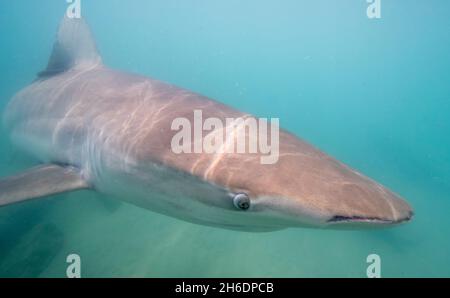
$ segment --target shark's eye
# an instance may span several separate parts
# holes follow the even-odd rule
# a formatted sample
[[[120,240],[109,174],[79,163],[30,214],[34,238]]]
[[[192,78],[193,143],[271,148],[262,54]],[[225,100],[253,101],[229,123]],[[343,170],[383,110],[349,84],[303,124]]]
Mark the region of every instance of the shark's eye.
[[[240,210],[248,210],[250,207],[250,199],[248,195],[243,193],[238,193],[240,194],[236,194],[233,199],[233,203],[236,208]]]

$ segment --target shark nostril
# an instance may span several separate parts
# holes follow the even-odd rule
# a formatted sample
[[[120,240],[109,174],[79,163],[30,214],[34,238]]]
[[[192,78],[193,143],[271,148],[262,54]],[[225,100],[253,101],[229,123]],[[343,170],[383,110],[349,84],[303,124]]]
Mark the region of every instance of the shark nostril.
[[[409,211],[408,216],[405,220],[409,221],[410,220],[415,216],[413,215],[415,215],[413,211]]]

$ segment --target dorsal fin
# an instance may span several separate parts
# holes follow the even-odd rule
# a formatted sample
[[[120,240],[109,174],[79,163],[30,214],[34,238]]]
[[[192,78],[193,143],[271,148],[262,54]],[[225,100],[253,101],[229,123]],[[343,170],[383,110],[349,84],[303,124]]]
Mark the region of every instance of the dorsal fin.
[[[99,54],[92,34],[89,27],[83,18],[70,18],[65,15],[60,25],[49,62],[46,70],[38,74],[39,77],[46,77],[55,75],[71,69],[79,69],[97,66],[102,64],[102,60]]]

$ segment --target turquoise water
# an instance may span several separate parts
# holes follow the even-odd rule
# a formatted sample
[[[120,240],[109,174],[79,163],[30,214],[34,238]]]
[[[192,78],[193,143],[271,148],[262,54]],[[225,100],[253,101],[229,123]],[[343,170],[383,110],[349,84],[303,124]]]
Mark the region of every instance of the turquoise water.
[[[375,252],[382,258],[382,277],[450,277],[450,5],[449,1],[382,0],[382,19],[368,19],[366,15],[367,2],[362,0],[318,1],[231,0],[141,1],[97,0],[82,2],[82,14],[88,19],[105,63],[113,67],[161,79],[204,94],[240,109],[263,117],[279,117],[281,125],[325,151],[399,193],[413,205],[416,215],[412,222],[389,230],[367,231],[339,231],[304,229],[292,229],[268,233],[251,233],[230,231],[194,225],[160,215],[86,191],[62,195],[0,209],[0,277],[64,277],[67,269],[66,257],[73,252],[81,256],[83,277],[131,276],[168,277],[366,277],[366,256]],[[6,0],[0,2],[0,106],[1,112],[14,93],[31,82],[46,65],[58,24],[67,6],[65,1],[43,1]],[[35,160],[16,150],[9,142],[6,132],[2,131],[0,137],[0,176],[6,176],[36,164]]]

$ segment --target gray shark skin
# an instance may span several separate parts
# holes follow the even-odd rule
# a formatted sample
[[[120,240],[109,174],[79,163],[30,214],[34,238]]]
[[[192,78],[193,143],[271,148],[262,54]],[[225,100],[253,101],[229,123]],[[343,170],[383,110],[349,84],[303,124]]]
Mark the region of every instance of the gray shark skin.
[[[4,113],[4,123],[15,144],[45,164],[51,164],[50,169],[53,173],[60,173],[58,192],[87,188],[113,196],[146,209],[194,223],[230,229],[250,231],[269,231],[292,227],[311,227],[345,229],[356,228],[386,227],[409,221],[413,213],[407,202],[383,186],[364,176],[284,130],[280,131],[279,161],[274,164],[260,164],[260,154],[219,153],[215,154],[175,154],[171,148],[171,139],[178,132],[170,129],[174,118],[183,117],[194,121],[193,110],[202,110],[204,118],[211,117],[222,119],[252,116],[200,95],[160,81],[111,69],[103,64],[85,20],[63,18],[48,67],[33,83],[22,90],[12,100]],[[0,205],[17,187],[23,190],[15,197],[14,202],[45,196],[56,192],[45,188],[53,183],[51,179],[38,179],[44,171],[38,168],[23,175],[5,179],[0,185]],[[243,211],[233,205],[233,196],[244,192],[250,199],[250,209]],[[36,183],[40,184],[38,193],[22,192],[29,184],[36,189]],[[1,190],[2,186],[12,185],[7,192]]]

